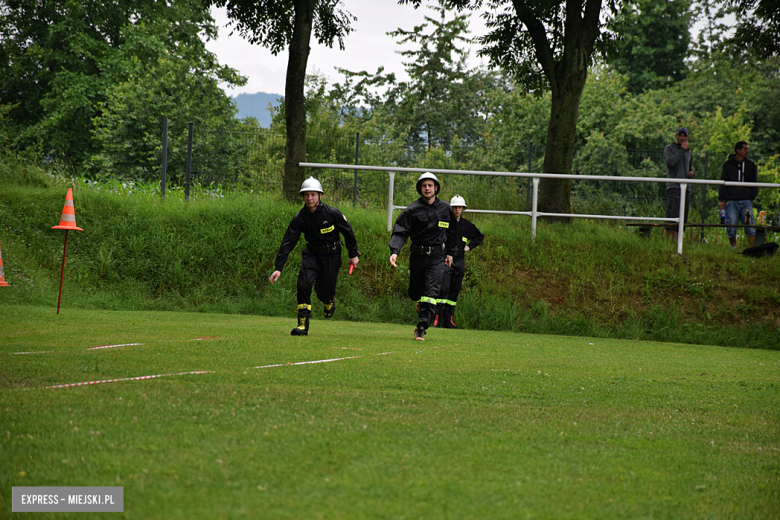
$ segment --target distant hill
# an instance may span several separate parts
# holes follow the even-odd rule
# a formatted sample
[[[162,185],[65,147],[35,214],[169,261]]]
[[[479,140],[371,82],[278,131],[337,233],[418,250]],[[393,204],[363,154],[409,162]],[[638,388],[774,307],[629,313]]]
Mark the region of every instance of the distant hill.
[[[269,103],[274,106],[279,105],[279,98],[283,99],[282,94],[273,94],[262,92],[258,92],[253,94],[242,93],[233,98],[238,110],[236,117],[240,119],[248,117],[255,117],[263,127],[270,127],[271,121],[271,116],[267,108]]]

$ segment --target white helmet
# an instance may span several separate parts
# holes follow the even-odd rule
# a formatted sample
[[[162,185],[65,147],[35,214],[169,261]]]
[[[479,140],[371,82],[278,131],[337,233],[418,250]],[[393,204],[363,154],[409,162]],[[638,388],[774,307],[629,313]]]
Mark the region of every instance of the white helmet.
[[[417,192],[421,195],[421,185],[422,181],[429,179],[434,181],[435,187],[435,194],[438,194],[440,187],[439,181],[435,175],[429,172],[424,172],[419,178],[417,182],[416,187]]]
[[[464,198],[459,195],[457,195],[451,198],[450,205],[453,206],[458,206],[467,207],[466,203]]]
[[[324,196],[324,192],[321,183],[312,176],[304,181],[301,188],[300,193],[303,193],[309,191],[314,191],[318,192]]]

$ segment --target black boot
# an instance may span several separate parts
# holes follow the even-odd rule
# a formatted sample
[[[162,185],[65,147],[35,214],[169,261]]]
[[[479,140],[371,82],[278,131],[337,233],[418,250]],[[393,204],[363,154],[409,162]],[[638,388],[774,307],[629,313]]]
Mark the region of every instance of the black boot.
[[[324,316],[325,318],[329,318],[333,316],[335,312],[336,308],[335,301],[330,301],[332,302],[325,303],[323,308]]]
[[[433,324],[434,327],[443,327],[443,316],[442,314],[444,305],[440,304],[438,304],[435,309],[435,314]]]
[[[445,328],[451,328],[450,322],[449,313],[450,306],[446,305],[443,305],[441,311],[439,318],[440,322],[440,327]]]
[[[453,306],[447,306],[447,318],[446,316],[447,321],[446,326],[447,328],[456,329],[460,329],[460,327],[455,324],[453,317],[454,319],[455,307]]]
[[[292,336],[308,336],[308,331],[310,319],[310,310],[306,309],[298,309],[298,323],[297,327],[293,328],[291,332]]]

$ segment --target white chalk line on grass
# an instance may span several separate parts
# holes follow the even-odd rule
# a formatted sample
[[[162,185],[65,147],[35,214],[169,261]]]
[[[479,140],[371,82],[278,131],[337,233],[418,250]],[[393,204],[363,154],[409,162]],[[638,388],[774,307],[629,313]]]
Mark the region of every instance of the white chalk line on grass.
[[[332,362],[351,359],[356,359],[362,356],[350,356],[352,357],[336,358],[322,360],[318,360],[298,362],[290,363],[292,362],[252,367],[256,369],[277,367],[284,366],[288,366],[311,364],[323,363]],[[374,355],[385,355],[390,354],[393,352],[385,352]]]
[[[92,385],[125,381],[145,380],[169,376],[188,375],[196,375],[213,373],[213,371],[189,371],[191,372],[171,373],[134,377],[85,382],[48,386],[47,389],[64,388]]]
[[[189,371],[191,372],[170,373],[126,378],[122,378],[84,382],[56,385],[46,387],[47,389],[66,388],[92,385],[126,381],[147,380],[169,376],[190,375],[197,375],[213,373],[215,371]],[[351,356],[349,357],[320,360],[306,361],[291,363],[260,366],[252,367],[257,369],[262,368],[269,368],[273,367],[325,363],[351,359],[356,359],[362,356]],[[390,354],[393,352],[384,352],[375,355],[385,355]]]
[[[350,356],[352,357],[339,358],[327,359],[323,360],[305,361],[301,362],[276,364],[270,365],[252,367],[256,369],[276,367],[282,366],[293,365],[298,365],[311,364],[333,362],[342,360],[353,359],[360,357],[361,356]]]
[[[104,345],[100,346],[90,347],[86,349],[86,351],[112,348],[128,346],[135,346],[142,345],[142,343],[125,343],[127,344]],[[27,354],[32,354],[51,353],[55,351],[33,351],[31,352],[15,352],[14,354],[18,355]]]
[[[142,345],[142,343],[128,343],[126,344],[106,345],[87,348],[86,350],[93,350],[104,349],[120,347],[129,346],[133,346]]]

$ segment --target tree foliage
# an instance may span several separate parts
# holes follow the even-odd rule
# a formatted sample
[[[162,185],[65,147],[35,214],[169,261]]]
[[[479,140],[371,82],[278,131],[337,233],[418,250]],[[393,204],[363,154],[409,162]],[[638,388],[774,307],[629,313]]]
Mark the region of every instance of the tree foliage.
[[[752,123],[751,148],[762,153],[780,153],[780,106],[776,101],[780,96],[780,56],[759,58],[745,52],[745,47],[734,46],[723,18],[730,12],[720,7],[706,16],[707,27],[700,36],[696,45],[695,59],[691,61],[687,79],[670,88],[670,95],[679,96],[682,101],[680,109],[698,117],[714,113],[720,106],[726,118],[744,106],[746,110],[746,119]]]
[[[99,119],[112,91],[136,75],[139,64],[155,63],[160,59],[184,62],[190,74],[240,85],[243,80],[234,70],[219,66],[214,55],[206,50],[204,41],[216,35],[216,28],[205,4],[197,0],[178,0],[174,2],[151,0],[118,0],[111,2],[92,2],[84,0],[56,0],[44,2],[10,0],[5,3],[0,25],[0,69],[0,100],[16,105],[10,115],[20,131],[16,142],[21,146],[37,146],[45,153],[67,158],[80,167],[99,151],[99,145],[93,137],[94,121]],[[225,93],[211,92],[215,95],[207,103],[224,103]],[[176,97],[176,85],[167,85],[164,94]],[[152,108],[135,106],[138,111]],[[161,121],[164,114],[157,114],[157,120]]]
[[[236,0],[214,0],[214,5],[218,7],[226,7],[228,15],[236,31],[250,43],[265,46],[274,56],[288,48],[294,38],[296,12],[303,9],[311,16],[313,33],[318,42],[331,48],[337,40],[340,49],[344,49],[343,39],[352,31],[351,24],[356,18],[341,8],[339,1],[326,1],[306,2],[286,0],[250,0],[246,1]]]
[[[298,199],[299,189],[304,177],[304,170],[298,163],[306,161],[306,123],[305,88],[306,74],[312,31],[317,42],[331,47],[336,40],[343,51],[343,38],[352,31],[350,23],[357,18],[341,8],[341,0],[214,0],[214,5],[227,8],[227,13],[237,31],[251,43],[263,45],[276,55],[287,47],[289,55],[285,85],[285,108],[286,130],[285,165],[283,184],[284,195],[289,199]]]
[[[195,147],[218,172],[236,174],[260,189],[277,189],[284,179],[286,190],[297,197],[300,181],[279,173],[299,160],[302,149],[310,161],[349,163],[354,159],[355,133],[360,132],[360,163],[372,164],[513,171],[531,170],[578,173],[660,175],[662,164],[650,160],[638,165],[628,159],[636,149],[660,150],[671,141],[675,127],[687,126],[695,153],[710,152],[712,168],[739,138],[748,140],[762,171],[774,179],[780,147],[780,57],[749,54],[734,45],[727,15],[736,8],[725,0],[694,4],[705,29],[690,47],[690,59],[681,66],[682,47],[662,46],[666,34],[677,34],[688,18],[672,19],[671,12],[687,13],[687,4],[638,0],[611,22],[603,10],[589,54],[579,46],[579,61],[567,69],[568,38],[582,40],[582,28],[569,33],[569,17],[582,20],[593,3],[519,2],[444,0],[421,25],[394,30],[390,36],[407,47],[403,54],[410,80],[402,81],[380,69],[373,73],[342,71],[342,79],[331,86],[321,72],[304,76],[301,103],[288,103],[275,110],[271,131],[250,127],[261,142],[248,153],[231,131],[248,123],[235,121],[232,101],[219,89],[219,82],[240,84],[243,80],[236,71],[219,65],[203,44],[217,31],[203,5],[196,2],[159,3],[149,0],[101,5],[73,0],[38,3],[11,0],[0,21],[2,72],[0,79],[0,147],[35,144],[54,157],[67,156],[93,174],[147,178],[159,172],[162,116],[170,118],[168,174],[172,179],[183,176],[187,121],[195,121]],[[277,52],[287,49],[293,62],[296,9],[304,0],[284,2],[232,2],[233,7],[251,10],[235,24],[246,37]],[[502,72],[468,67],[462,44],[469,40],[467,16],[450,8],[487,7],[492,32],[482,40],[482,50]],[[343,43],[351,18],[332,1],[326,6],[310,1],[311,33],[326,44]],[[507,206],[525,198],[524,185],[506,183],[474,196],[506,196]],[[326,178],[329,193],[351,193],[352,172],[338,172]],[[289,111],[303,109],[302,131],[291,131]],[[623,34],[622,59],[599,61],[609,49],[621,51],[616,35]],[[549,191],[547,195],[567,201],[572,191],[563,184]],[[666,61],[685,71],[684,78],[654,67]],[[360,183],[379,194],[383,180],[375,176]],[[288,69],[296,79],[303,61]],[[449,187],[463,186],[464,179],[446,181]],[[528,27],[543,27],[542,38]],[[674,28],[653,25],[661,19]]]
[[[491,32],[477,40],[483,45],[479,55],[489,58],[490,64],[504,70],[528,91],[556,90],[562,88],[560,82],[568,67],[586,68],[593,63],[594,53],[604,52],[613,44],[614,34],[606,28],[610,12],[603,13],[603,3],[614,9],[614,3],[610,1],[594,0],[578,0],[566,2],[553,0],[524,0],[510,2],[505,0],[452,0],[451,4],[456,7],[477,10],[484,7],[483,17]]]
[[[94,176],[129,177],[143,180],[159,176],[162,146],[161,133],[161,117],[167,117],[169,121],[167,170],[169,178],[174,182],[185,174],[188,122],[196,122],[198,130],[217,127],[225,131],[237,128],[240,124],[234,117],[236,110],[233,103],[220,88],[216,79],[206,74],[194,74],[187,62],[169,57],[161,57],[153,62],[143,62],[136,58],[131,59],[126,80],[113,86],[105,102],[100,104],[100,115],[95,120],[94,136],[99,149],[88,166]],[[216,143],[213,132],[196,134],[195,147],[213,150],[210,154],[224,161],[229,161],[225,150],[215,153]]]
[[[550,118],[547,131],[546,150],[543,171],[547,173],[569,174],[572,170],[577,119],[580,101],[589,68],[596,53],[611,43],[613,36],[606,26],[615,10],[615,2],[611,0],[569,0],[565,1],[541,0],[448,0],[447,5],[460,9],[487,9],[484,15],[491,33],[478,39],[483,46],[479,53],[489,58],[491,65],[501,68],[530,90],[540,90],[548,87],[551,93]],[[538,206],[543,212],[571,213],[571,181],[563,179],[542,179]],[[419,4],[420,0],[401,0],[401,3]]]
[[[485,106],[480,102],[489,80],[485,73],[468,71],[466,61],[468,53],[458,45],[469,41],[467,15],[457,15],[450,20],[446,19],[447,10],[441,3],[435,10],[437,18],[426,16],[423,24],[416,26],[410,31],[400,28],[387,34],[396,38],[399,45],[414,44],[415,48],[399,52],[410,61],[403,62],[411,80],[398,84],[390,96],[394,102],[394,117],[400,125],[408,128],[411,146],[442,147],[448,150],[456,138],[470,142],[478,141],[483,131],[482,123]]]
[[[775,0],[727,0],[735,9],[737,24],[735,32],[732,38],[732,43],[739,47],[744,47],[750,50],[754,56],[761,58],[776,57],[780,56],[780,4]]]
[[[402,142],[407,154],[417,154],[434,149],[441,149],[448,153],[484,144],[490,120],[499,108],[494,102],[495,94],[506,87],[506,82],[498,73],[467,67],[467,53],[462,47],[462,43],[470,41],[467,15],[448,16],[443,4],[431,7],[434,16],[426,16],[423,23],[408,30],[400,28],[387,34],[396,39],[396,43],[408,47],[399,53],[408,59],[403,63],[410,80],[398,82],[394,74],[385,74],[381,67],[374,74],[364,71],[356,72],[340,69],[344,77],[343,82],[335,84],[328,93],[329,101],[335,104],[340,125],[352,128],[352,132],[359,130],[363,136],[382,139],[384,143]],[[394,151],[393,156],[401,160]]]
[[[612,30],[621,37],[608,61],[617,71],[628,76],[628,89],[633,93],[665,87],[684,78],[687,72],[685,61],[689,53],[691,16],[689,0],[634,0],[624,3],[612,26]]]

